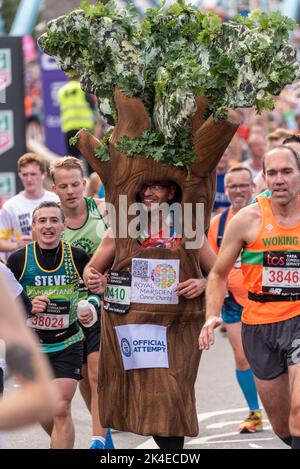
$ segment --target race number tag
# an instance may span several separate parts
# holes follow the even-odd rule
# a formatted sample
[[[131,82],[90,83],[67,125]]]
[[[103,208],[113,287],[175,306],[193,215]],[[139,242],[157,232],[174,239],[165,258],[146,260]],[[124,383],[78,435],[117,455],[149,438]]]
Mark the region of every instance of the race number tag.
[[[300,294],[300,252],[294,251],[276,251],[270,252],[264,252],[262,282],[262,291],[274,293],[274,289],[276,289],[276,294]]]
[[[109,312],[120,314],[126,314],[128,310],[130,305],[131,291],[131,276],[130,272],[124,271],[125,272],[110,271],[109,273],[110,279],[107,285],[104,295],[104,309]]]
[[[174,290],[179,282],[179,268],[180,262],[179,260],[163,259],[158,259],[132,258],[132,288],[131,303],[151,304],[179,304],[179,299]]]
[[[69,314],[70,304],[68,301],[58,302],[51,301],[48,305],[46,311],[42,313],[37,314],[27,319],[27,325],[30,327],[41,330],[56,330],[67,329],[69,326]]]

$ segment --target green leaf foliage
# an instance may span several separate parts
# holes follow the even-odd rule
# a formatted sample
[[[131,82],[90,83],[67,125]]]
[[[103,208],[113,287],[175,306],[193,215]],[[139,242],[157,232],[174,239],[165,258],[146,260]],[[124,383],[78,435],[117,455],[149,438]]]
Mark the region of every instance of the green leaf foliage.
[[[100,113],[107,119],[117,122],[118,117],[114,101],[114,93],[116,86],[127,96],[141,98],[149,114],[150,129],[137,139],[122,138],[118,143],[118,148],[129,156],[150,157],[169,166],[184,167],[193,162],[195,158],[189,119],[197,110],[195,96],[204,94],[208,99],[207,118],[211,113],[217,122],[226,117],[228,108],[254,106],[258,113],[274,107],[274,96],[278,95],[285,85],[299,78],[300,74],[295,51],[289,42],[289,32],[295,28],[295,22],[277,12],[269,14],[255,9],[247,18],[239,16],[224,24],[216,14],[202,13],[195,7],[182,0],[178,0],[166,8],[164,1],[161,7],[148,9],[142,24],[138,27],[132,12],[117,8],[113,2],[91,4],[87,1],[82,2],[81,8],[50,22],[47,31],[39,40],[41,48],[51,56],[55,56],[60,67],[70,76],[80,75],[82,88],[98,97]],[[101,159],[108,157],[103,147],[96,151]]]
[[[77,136],[71,137],[69,139],[69,145],[72,146],[76,146],[77,143],[79,139],[79,136],[75,135]]]

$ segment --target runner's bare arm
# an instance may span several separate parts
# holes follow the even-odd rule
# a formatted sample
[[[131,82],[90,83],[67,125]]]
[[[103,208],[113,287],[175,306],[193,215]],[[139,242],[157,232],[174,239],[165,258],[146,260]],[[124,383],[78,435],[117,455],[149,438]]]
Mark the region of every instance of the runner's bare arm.
[[[51,382],[52,378],[48,363],[39,351],[36,339],[26,325],[24,313],[16,302],[9,296],[9,287],[0,274],[1,305],[0,316],[0,338],[5,343],[7,363],[16,378],[22,385],[18,391],[0,400],[0,429],[10,429],[30,424],[38,421],[42,418],[52,418],[55,408],[57,400],[57,392],[54,388]]]
[[[204,239],[203,244],[199,251],[199,259],[201,268],[208,274],[211,270],[216,260],[216,255],[210,246],[206,235],[204,235]]]
[[[105,234],[104,238],[84,270],[83,277],[84,282],[91,292],[101,294],[104,290],[106,286],[106,279],[102,274],[112,265],[115,255],[115,241],[111,236],[110,229],[108,229]]]
[[[244,212],[242,217],[239,212],[231,221],[226,229],[221,248],[218,255],[215,263],[209,275],[206,290],[206,321],[201,331],[199,338],[199,349],[208,349],[214,342],[214,328],[221,324],[220,313],[226,292],[226,288],[227,278],[231,269],[232,269],[241,250],[244,244],[245,232],[249,218]]]

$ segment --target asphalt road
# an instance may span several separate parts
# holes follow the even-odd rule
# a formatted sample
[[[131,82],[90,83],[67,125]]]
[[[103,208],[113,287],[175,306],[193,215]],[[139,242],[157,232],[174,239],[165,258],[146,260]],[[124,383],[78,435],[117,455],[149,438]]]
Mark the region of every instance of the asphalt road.
[[[247,415],[246,403],[236,382],[233,357],[227,339],[218,331],[216,335],[216,342],[212,350],[203,353],[196,386],[197,406],[200,432],[196,438],[186,438],[185,449],[288,449],[274,434],[264,413],[264,430],[258,433],[241,435],[237,433],[237,426]],[[5,434],[5,447],[13,449],[44,449],[49,448],[49,439],[38,424],[34,426]],[[72,410],[76,431],[75,449],[88,448],[90,444],[91,421],[79,392],[77,392],[73,403]],[[144,437],[129,433],[113,432],[113,437],[116,447],[120,449],[153,449],[157,448],[152,438]],[[14,392],[14,383],[9,381],[6,388],[6,392]]]

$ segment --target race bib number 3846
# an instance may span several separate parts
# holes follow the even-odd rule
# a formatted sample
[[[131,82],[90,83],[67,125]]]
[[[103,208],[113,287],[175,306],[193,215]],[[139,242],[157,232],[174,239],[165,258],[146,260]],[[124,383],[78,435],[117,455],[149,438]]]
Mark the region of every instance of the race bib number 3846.
[[[264,292],[268,292],[275,288],[280,288],[282,293],[300,293],[300,252],[294,251],[269,251],[264,253],[262,283],[262,289]]]

